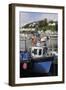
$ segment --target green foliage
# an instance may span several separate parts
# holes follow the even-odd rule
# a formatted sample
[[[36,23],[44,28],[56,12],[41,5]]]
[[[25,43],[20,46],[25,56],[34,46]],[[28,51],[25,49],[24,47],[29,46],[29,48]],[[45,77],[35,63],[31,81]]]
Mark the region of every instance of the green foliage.
[[[47,18],[43,19],[45,20],[37,21],[35,23],[37,24],[33,25],[34,21],[33,23],[30,23],[23,26],[23,28],[35,28],[36,31],[39,30],[47,31],[45,30],[57,31],[58,29],[58,25],[57,21],[55,22],[52,20],[48,22]],[[49,25],[49,22],[51,24],[55,23],[55,25]]]

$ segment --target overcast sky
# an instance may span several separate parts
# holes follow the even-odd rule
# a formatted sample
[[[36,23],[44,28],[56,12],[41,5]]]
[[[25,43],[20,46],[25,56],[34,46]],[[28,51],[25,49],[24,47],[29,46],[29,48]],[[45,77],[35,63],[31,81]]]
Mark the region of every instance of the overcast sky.
[[[51,20],[58,21],[58,17],[57,13],[45,13],[33,12],[22,12],[22,10],[19,14],[19,23],[20,25],[19,26],[21,27],[26,24],[29,23],[40,20],[44,20],[46,18],[49,20],[47,21]]]

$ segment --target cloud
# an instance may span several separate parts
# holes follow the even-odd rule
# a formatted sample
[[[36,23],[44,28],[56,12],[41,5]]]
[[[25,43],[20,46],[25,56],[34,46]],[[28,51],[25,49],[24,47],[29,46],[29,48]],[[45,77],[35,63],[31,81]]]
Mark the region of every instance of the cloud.
[[[19,17],[19,21],[20,27],[21,27],[26,24],[34,21],[42,20],[46,18],[49,20],[47,21],[52,20],[57,21],[58,19],[58,15],[55,13],[44,13],[32,12],[20,12]]]
[[[21,14],[20,12],[19,18],[20,26],[22,26],[28,23],[29,23],[30,13],[26,13],[22,12]]]

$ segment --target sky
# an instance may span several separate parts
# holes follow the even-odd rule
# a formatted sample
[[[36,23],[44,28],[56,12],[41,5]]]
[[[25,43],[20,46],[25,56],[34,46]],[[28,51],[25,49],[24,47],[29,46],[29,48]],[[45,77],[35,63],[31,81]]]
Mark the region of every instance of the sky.
[[[48,21],[51,20],[58,21],[58,17],[57,13],[46,13],[34,12],[22,12],[22,10],[19,14],[19,23],[20,27],[24,26],[24,25],[35,21],[44,20],[46,17]]]

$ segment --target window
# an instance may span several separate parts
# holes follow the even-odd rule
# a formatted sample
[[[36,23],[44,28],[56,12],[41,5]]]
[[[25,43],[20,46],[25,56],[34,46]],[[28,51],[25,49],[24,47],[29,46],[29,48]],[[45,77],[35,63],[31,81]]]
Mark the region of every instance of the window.
[[[41,53],[42,49],[39,49],[39,55],[41,55]]]
[[[31,52],[34,53],[36,56],[37,54],[37,49],[33,49],[35,50]]]
[[[37,49],[34,49],[34,54],[37,54]]]

